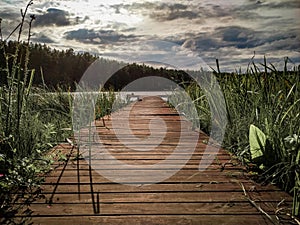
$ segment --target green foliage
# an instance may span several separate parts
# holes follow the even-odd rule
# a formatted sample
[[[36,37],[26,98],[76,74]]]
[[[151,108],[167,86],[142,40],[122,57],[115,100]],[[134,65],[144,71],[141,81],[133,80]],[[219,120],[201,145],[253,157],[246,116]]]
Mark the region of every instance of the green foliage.
[[[179,90],[175,90],[172,95],[169,96],[169,102],[175,107],[178,112],[182,113],[193,123],[193,127],[196,127],[209,134],[211,127],[210,123],[211,119],[211,113],[209,108],[209,104],[206,96],[205,95],[203,90],[198,87],[196,82],[194,82],[190,84],[182,84],[185,90],[184,92]],[[192,100],[190,103],[186,101],[187,99],[185,92],[189,95]],[[196,112],[193,109],[192,105],[195,106]]]
[[[251,123],[249,133],[249,137],[250,151],[252,160],[257,162],[260,161],[261,161],[261,159],[264,155],[267,139],[265,134],[258,128],[252,124]]]
[[[123,105],[126,103],[123,103],[120,97],[118,97],[112,89],[110,89],[106,92],[101,92],[101,90],[98,94],[96,103],[95,108],[95,118],[98,119],[99,119],[106,115],[110,115],[112,112],[114,107],[115,110],[118,109]]]
[[[48,170],[50,161],[44,156],[47,150],[57,143],[64,140],[70,133],[62,129],[70,125],[70,106],[71,100],[70,96],[58,91],[54,93],[49,94],[49,90],[45,88],[33,88],[33,83],[35,75],[35,69],[29,69],[30,48],[29,43],[31,32],[31,24],[35,17],[30,15],[28,38],[26,43],[21,41],[23,25],[27,19],[27,10],[33,4],[30,0],[25,9],[21,14],[22,18],[21,22],[14,31],[19,30],[18,39],[14,43],[13,52],[8,52],[8,46],[2,41],[0,42],[1,74],[1,81],[4,81],[0,87],[0,216],[1,224],[23,224],[27,223],[26,218],[20,218],[14,217],[16,213],[22,212],[29,215],[31,212],[27,207],[33,201],[41,196],[39,186],[43,180],[38,176]]]
[[[22,21],[13,32],[19,30],[18,41],[0,41],[0,167],[0,224],[29,224],[26,217],[16,217],[15,214],[32,215],[29,205],[38,198],[42,198],[40,186],[43,181],[42,175],[49,171],[53,158],[47,154],[49,149],[72,135],[71,119],[74,96],[70,92],[71,86],[56,86],[61,83],[70,85],[79,80],[86,68],[95,58],[88,54],[76,55],[71,49],[65,52],[51,51],[47,46],[35,45],[30,44],[30,35],[31,24],[35,17],[31,16],[27,42],[22,41],[21,37],[23,25],[26,21],[26,15],[28,8],[33,4],[30,0],[24,12],[21,11]],[[113,92],[111,91],[99,97],[96,107],[100,110],[98,116],[102,116],[111,112],[113,103],[121,105]],[[66,155],[58,154],[56,160],[61,161],[66,161]],[[61,80],[65,75],[74,75],[68,80]],[[34,86],[34,84],[44,84],[40,87]],[[55,90],[47,87],[55,86]]]
[[[18,115],[16,110],[11,110],[8,115],[1,112],[2,116],[0,130],[2,135],[0,145],[1,160],[0,161],[0,174],[4,174],[0,181],[0,189],[2,194],[0,197],[1,205],[5,205],[1,210],[0,214],[10,215],[12,218],[5,219],[12,219],[14,215],[7,212],[15,212],[20,211],[19,206],[14,200],[16,194],[21,191],[25,191],[32,200],[36,199],[38,196],[32,197],[33,193],[38,194],[39,185],[42,181],[38,175],[46,172],[49,168],[50,160],[44,157],[47,150],[71,135],[71,129],[65,129],[70,127],[71,122],[70,109],[68,101],[69,96],[58,92],[49,94],[45,89],[31,89],[29,95],[23,102],[27,105],[20,112],[22,116],[18,126],[15,119]],[[3,87],[1,94],[6,97],[1,102],[1,109],[7,109],[4,107],[9,97],[6,91],[8,87]],[[11,96],[12,107],[16,108],[18,103],[15,96]],[[8,128],[4,127],[6,120],[10,121]],[[26,190],[22,190],[26,187]]]
[[[293,202],[293,213],[295,216],[299,216],[300,210],[300,162],[300,135],[298,135],[294,134],[294,135],[286,137],[284,140],[286,145],[286,147],[291,158],[291,165],[294,165],[295,169],[295,184],[293,192],[294,197]]]
[[[299,111],[300,105],[300,77],[299,71],[296,67],[291,71],[287,71],[287,64],[288,60],[286,58],[283,72],[276,70],[272,64],[267,65],[266,59],[259,67],[253,61],[247,70],[245,74],[237,73],[226,73],[214,72],[220,85],[225,98],[228,124],[223,142],[223,146],[233,152],[245,163],[255,163],[260,174],[261,181],[275,183],[285,190],[291,193],[294,192],[294,215],[299,214],[299,177],[300,165],[299,161],[300,155],[299,142],[300,126],[300,115]],[[200,117],[200,128],[205,128],[210,126],[206,123],[211,120],[206,112],[210,110],[206,100],[209,96],[204,96],[200,88],[194,83],[187,85],[186,89],[194,101],[198,110],[198,114],[207,115],[204,119]]]

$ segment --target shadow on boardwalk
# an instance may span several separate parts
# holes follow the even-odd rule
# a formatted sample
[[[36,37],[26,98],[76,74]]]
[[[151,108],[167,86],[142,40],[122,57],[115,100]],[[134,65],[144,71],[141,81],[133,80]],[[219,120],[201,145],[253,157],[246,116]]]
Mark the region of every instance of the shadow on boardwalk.
[[[97,131],[100,135],[102,143],[110,154],[118,160],[126,164],[136,166],[135,174],[129,169],[121,168],[108,159],[93,157],[92,166],[89,166],[89,159],[85,160],[76,156],[87,153],[67,143],[57,146],[55,150],[67,153],[67,161],[63,164],[55,163],[55,168],[46,178],[43,190],[46,199],[40,200],[29,206],[33,210],[32,221],[36,224],[146,224],[206,224],[252,224],[273,224],[271,220],[276,221],[275,214],[279,204],[290,206],[292,201],[291,197],[274,186],[262,186],[250,180],[241,165],[231,157],[229,153],[222,149],[218,150],[214,160],[204,172],[199,171],[199,162],[208,153],[204,152],[208,138],[205,134],[192,131],[190,123],[180,116],[163,101],[156,97],[148,97],[136,103],[131,110],[130,127],[136,137],[141,140],[126,136],[128,134],[120,129],[119,135],[123,135],[122,140],[126,140],[126,146],[117,138],[111,123],[112,119],[106,119],[106,126],[111,129],[104,128],[101,121],[96,121]],[[187,139],[184,139],[183,148],[191,148],[189,140],[197,137],[198,141],[195,150],[186,164],[177,172],[178,166],[184,157],[184,153],[173,153],[180,139],[180,135],[186,135]],[[159,145],[152,143],[154,147],[152,151],[136,151],[131,148],[149,148],[150,143],[145,144],[144,140],[150,136],[160,138],[162,134],[158,124],[149,124],[150,120],[157,117],[163,119],[166,126],[166,134]],[[154,175],[175,171],[173,176],[154,184],[148,183],[149,179],[145,176],[149,171]],[[100,175],[102,171],[109,171],[113,174],[118,174],[119,180],[115,182]],[[173,155],[172,161],[158,169],[150,166],[165,160],[169,155]],[[129,186],[121,183],[128,182],[128,175],[133,180]],[[130,107],[128,107],[117,113],[119,117]],[[218,149],[213,146],[207,146],[214,152]],[[186,134],[180,134],[183,125]]]

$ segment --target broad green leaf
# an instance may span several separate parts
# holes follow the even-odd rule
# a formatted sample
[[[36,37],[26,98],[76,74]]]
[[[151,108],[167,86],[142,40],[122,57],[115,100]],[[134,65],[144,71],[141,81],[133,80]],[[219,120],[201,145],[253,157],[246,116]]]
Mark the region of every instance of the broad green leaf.
[[[250,151],[252,160],[257,160],[263,156],[266,144],[266,139],[267,141],[266,135],[257,127],[251,124],[250,127],[249,133],[249,137]]]

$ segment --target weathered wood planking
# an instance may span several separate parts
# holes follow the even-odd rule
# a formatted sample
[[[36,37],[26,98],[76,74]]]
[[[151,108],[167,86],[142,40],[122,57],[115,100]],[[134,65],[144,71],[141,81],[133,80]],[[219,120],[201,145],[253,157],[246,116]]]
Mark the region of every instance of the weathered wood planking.
[[[69,155],[70,159],[67,163],[55,162],[53,166],[54,170],[47,176],[43,188],[44,199],[38,200],[29,207],[33,210],[32,221],[36,224],[123,224],[150,224],[178,224],[182,225],[189,224],[232,224],[273,224],[245,198],[241,183],[248,194],[265,212],[274,217],[278,203],[285,199],[285,204],[290,205],[292,200],[290,196],[273,185],[262,186],[249,179],[242,166],[227,152],[223,149],[219,150],[214,144],[207,144],[208,137],[200,132],[192,131],[191,124],[187,121],[158,97],[147,97],[140,101],[136,102],[133,107],[129,106],[113,114],[122,120],[122,114],[130,112],[130,129],[141,141],[129,135],[127,130],[121,127],[112,127],[111,117],[105,117],[107,128],[103,126],[102,121],[96,121],[95,125],[101,138],[102,145],[117,159],[127,164],[138,166],[136,174],[132,175],[132,171],[120,168],[113,160],[104,159],[97,155],[92,162],[95,170],[91,170],[87,160],[76,160],[74,156],[81,151],[66,144],[62,144],[56,147],[54,151],[60,151]],[[154,173],[163,173],[178,169],[177,164],[185,158],[185,154],[173,152],[180,139],[180,135],[185,137],[181,147],[189,150],[193,148],[190,143],[197,137],[198,141],[195,150],[189,160],[183,168],[170,178],[154,184],[143,182],[143,172],[147,170]],[[101,170],[105,170],[117,172],[123,176],[134,176],[139,182],[127,185],[114,182],[100,175]],[[146,166],[153,165],[166,159],[173,153],[173,159],[168,163],[156,169],[147,168]],[[166,126],[166,130],[162,131],[159,124],[152,124],[150,129],[150,120],[158,117],[162,118]],[[155,138],[164,137],[158,147],[156,142],[144,144],[142,141],[150,135]],[[201,159],[205,169],[207,163],[208,168],[203,171],[199,171],[199,163]],[[152,151],[136,151],[135,149],[146,148],[153,147]],[[211,153],[216,157],[211,161],[209,157]],[[122,136],[122,140],[117,137],[115,132]]]

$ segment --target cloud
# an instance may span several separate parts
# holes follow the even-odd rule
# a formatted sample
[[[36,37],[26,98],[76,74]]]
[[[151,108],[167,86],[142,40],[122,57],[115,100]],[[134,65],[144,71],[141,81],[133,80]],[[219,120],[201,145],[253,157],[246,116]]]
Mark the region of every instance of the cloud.
[[[32,37],[31,40],[35,42],[50,44],[50,43],[54,43],[54,41],[50,38],[43,34],[41,35],[36,36],[38,37]]]
[[[244,11],[260,9],[268,10],[269,9],[289,9],[300,8],[300,2],[297,0],[287,0],[278,2],[270,1],[265,1],[249,0],[250,4],[242,5],[236,9],[238,9]]]
[[[181,45],[185,48],[200,52],[211,50],[215,50],[221,47],[221,43],[218,42],[215,38],[206,36],[207,35],[202,35],[204,36],[199,36],[192,39],[188,39]]]
[[[235,10],[234,9],[231,13],[233,16],[240,20],[251,21],[253,22],[254,21],[262,22],[268,20],[280,19],[282,17],[279,15],[274,16],[260,15],[259,13],[251,11],[248,11],[246,14],[245,11]]]
[[[296,30],[289,33],[281,33],[280,31],[271,33],[267,33],[260,31],[256,31],[252,29],[244,27],[238,26],[228,26],[226,27],[220,27],[216,28],[213,32],[209,33],[202,33],[196,34],[192,39],[188,33],[189,38],[185,40],[183,46],[191,49],[200,51],[215,50],[217,51],[222,48],[226,48],[231,47],[237,50],[252,49],[259,48],[267,44],[270,48],[264,50],[279,50],[281,49],[299,51],[300,47],[300,34]],[[183,41],[184,39],[182,37],[178,40]]]
[[[119,4],[111,5],[110,7],[114,9],[115,9],[116,13],[120,13],[120,10],[123,9],[130,10],[128,11],[134,12],[146,10],[154,10],[157,5],[156,3],[146,2],[141,3],[137,2],[133,2],[132,4]]]
[[[300,43],[299,18],[300,0],[249,0],[237,1],[231,0],[223,1],[197,0],[182,1],[154,1],[150,0],[140,1],[115,1],[122,4],[114,4],[87,0],[55,0],[51,1],[41,0],[30,7],[30,13],[37,14],[37,19],[34,23],[33,32],[37,34],[31,38],[35,41],[49,44],[53,47],[64,48],[69,47],[90,50],[94,53],[105,54],[109,52],[127,57],[126,51],[132,47],[130,54],[139,55],[138,43],[145,40],[158,39],[173,43],[191,50],[200,55],[210,65],[215,66],[215,58],[219,59],[222,66],[234,68],[233,64],[247,64],[253,55],[254,50],[260,57],[265,54],[279,60],[286,56],[293,58],[296,62],[300,62]],[[0,15],[3,19],[2,24],[4,37],[8,35],[5,31],[9,28],[14,27],[20,20],[20,8],[25,8],[21,0],[15,1],[4,0],[0,9]],[[160,58],[160,51],[167,51],[164,46],[159,45],[155,49],[155,43],[149,47],[151,51],[156,52],[152,59]]]
[[[180,3],[170,4],[162,3],[158,5],[155,8],[158,10],[169,10],[173,11],[180,10],[185,10],[189,7],[187,5],[179,4]]]
[[[256,47],[262,44],[262,40],[258,37],[262,34],[258,31],[255,31],[252,29],[247,28],[238,26],[230,26],[226,27],[221,27],[216,29],[216,33],[215,34],[216,36],[220,36],[222,39],[223,44],[226,46],[235,46],[242,49],[245,48],[251,48]]]
[[[154,2],[156,3],[148,2],[144,2],[142,3],[122,4],[118,4],[111,6],[111,7],[115,9],[116,13],[120,13],[120,9],[125,9],[133,13],[142,13],[142,14],[158,21],[169,21],[179,19],[192,19],[200,17],[197,13],[192,10],[189,10],[187,5],[176,3],[174,4],[170,3],[166,3]]]
[[[65,26],[70,25],[70,22],[68,18],[69,13],[63,10],[58,9],[54,8],[49,8],[45,14],[41,15],[37,15],[37,17],[35,23],[36,26],[49,26],[53,25],[60,26]]]
[[[203,16],[209,18],[215,17],[213,18],[218,18],[222,17],[231,16],[234,10],[231,8],[225,8],[218,5],[209,4],[208,6],[198,7],[198,13]]]
[[[187,10],[181,11],[175,11],[171,10],[173,11],[168,11],[164,13],[162,13],[156,12],[151,14],[151,17],[159,21],[169,21],[179,19],[190,19],[190,20],[194,19],[199,18],[199,15],[196,13],[192,11],[185,11]]]
[[[194,10],[189,10],[187,5],[179,4],[170,4],[162,3],[156,5],[153,12],[150,15],[150,17],[159,21],[169,21],[179,19],[187,19],[191,20],[197,18],[199,18],[199,14],[198,13],[193,11]]]
[[[127,28],[120,30],[123,32],[132,32],[136,30],[136,28],[132,27],[131,28]]]
[[[237,26],[221,26],[214,28],[211,32],[192,33],[188,32],[182,35],[178,35],[177,40],[175,35],[166,38],[165,40],[171,41],[175,43],[181,44],[182,47],[189,49],[201,56],[204,61],[208,63],[208,65],[214,66],[216,57],[220,60],[223,71],[231,71],[240,67],[248,64],[255,52],[257,53],[256,58],[258,61],[263,59],[265,54],[269,62],[278,63],[279,69],[284,56],[287,56],[292,59],[296,63],[300,62],[299,54],[300,52],[300,37],[299,30],[295,29],[289,29],[289,32],[283,32],[279,30],[273,24],[273,28],[272,32],[236,25]]]
[[[300,53],[300,35],[290,34],[278,34],[276,35],[271,37],[267,37],[264,42],[264,44],[262,47],[263,50],[268,51],[272,50],[275,51],[279,51],[283,50],[288,51],[292,51]]]
[[[5,37],[9,35],[14,29],[15,28],[17,27],[19,22],[18,19],[20,16],[20,14],[14,13],[8,10],[1,12],[0,13],[0,18],[2,19],[1,24],[1,30],[3,37]]]
[[[272,43],[276,43],[278,49],[280,48],[278,43],[282,43],[281,48],[288,50],[295,50],[295,46],[299,48],[299,38],[296,32],[284,33],[279,32],[267,33],[260,31],[256,31],[252,29],[244,27],[238,26],[228,26],[226,27],[219,27],[209,34],[198,34],[194,39],[194,48],[202,51],[207,50],[217,50],[221,48],[228,47],[233,47],[237,50],[242,49],[249,49],[258,48],[266,44],[270,44],[270,51],[272,48]]]
[[[133,35],[128,35],[120,34],[112,30],[104,30],[96,31],[92,29],[79,29],[77,30],[69,31],[65,33],[65,35],[66,39],[71,40],[76,40],[80,42],[86,43],[97,44],[108,44],[112,43],[125,42],[131,40],[133,40],[137,37]]]
[[[258,39],[259,32],[255,33],[252,29],[244,28],[246,27],[232,26],[227,27],[218,27],[213,31],[211,32],[194,34],[194,36],[187,34],[188,38],[182,37],[179,40],[184,41],[182,45],[183,47],[191,49],[197,51],[201,52],[208,51],[217,51],[222,48],[227,47],[233,47],[236,49],[252,48],[262,44],[259,38]]]
[[[266,7],[277,9],[281,9],[286,8],[288,9],[293,8],[300,8],[300,2],[297,0],[291,0],[293,1],[288,1],[276,2],[278,3],[274,2],[271,2],[267,4],[266,3]]]
[[[0,18],[4,19],[5,20],[13,20],[21,16],[19,15],[21,14],[5,9],[1,12],[0,13]]]

